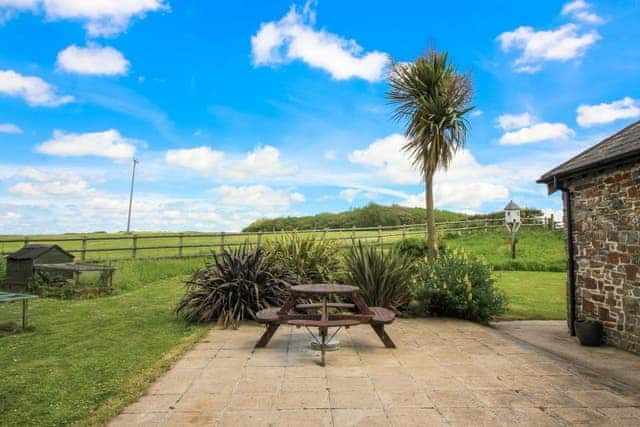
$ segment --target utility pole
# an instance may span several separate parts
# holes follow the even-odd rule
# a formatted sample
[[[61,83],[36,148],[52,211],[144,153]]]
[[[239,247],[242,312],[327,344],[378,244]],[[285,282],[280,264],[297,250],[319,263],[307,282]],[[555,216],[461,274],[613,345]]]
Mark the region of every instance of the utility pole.
[[[132,175],[131,182],[130,195],[128,212],[128,216],[126,232],[130,232],[130,227],[132,208],[133,194],[134,190],[135,174],[136,166],[138,162],[134,157],[133,162]]]

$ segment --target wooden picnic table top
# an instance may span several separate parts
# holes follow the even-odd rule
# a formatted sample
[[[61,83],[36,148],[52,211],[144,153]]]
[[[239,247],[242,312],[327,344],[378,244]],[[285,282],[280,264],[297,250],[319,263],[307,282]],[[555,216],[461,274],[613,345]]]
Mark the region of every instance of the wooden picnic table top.
[[[336,284],[309,284],[305,285],[298,285],[290,287],[291,293],[297,295],[325,295],[323,296],[334,294],[352,294],[355,292],[359,292],[359,288],[355,286]]]
[[[0,292],[0,302],[4,302],[21,301],[37,298],[38,298],[37,295],[18,293],[17,293]]]

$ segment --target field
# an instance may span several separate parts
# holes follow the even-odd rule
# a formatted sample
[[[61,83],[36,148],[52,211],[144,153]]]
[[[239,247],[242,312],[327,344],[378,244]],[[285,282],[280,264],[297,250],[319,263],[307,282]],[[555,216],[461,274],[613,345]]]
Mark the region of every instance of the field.
[[[184,290],[183,284],[187,274],[203,265],[203,258],[111,261],[118,269],[115,278],[116,293],[112,296],[98,299],[68,301],[52,299],[39,299],[31,302],[30,318],[33,329],[27,332],[0,336],[0,358],[3,362],[3,380],[0,384],[0,425],[11,425],[22,419],[34,425],[89,424],[104,424],[124,406],[138,397],[151,382],[185,351],[207,332],[208,328],[190,326],[177,319],[173,311]],[[519,255],[516,264],[510,259],[508,234],[502,230],[459,235],[451,233],[444,236],[445,244],[454,247],[461,247],[502,269],[564,269],[562,233],[532,228],[520,232]],[[564,283],[566,273],[539,271],[496,271],[497,286],[507,292],[510,301],[508,311],[498,320],[529,319],[562,319],[565,315]],[[19,320],[20,308],[19,304],[0,304],[0,323]]]
[[[510,259],[510,236],[505,227],[474,230],[470,232],[441,231],[441,241],[448,246],[462,248],[471,253],[482,257],[497,269],[507,270],[554,271],[566,271],[566,266],[562,231],[554,231],[532,226],[522,228],[518,234],[518,256],[516,260]],[[206,256],[213,250],[220,251],[223,244],[226,248],[246,242],[265,245],[271,240],[281,238],[281,233],[258,234],[254,233],[234,233],[210,235],[187,234],[191,237],[181,237],[174,233],[136,233],[135,250],[132,235],[124,233],[94,233],[87,236],[86,252],[86,260],[104,261],[133,258],[134,252],[137,259],[177,257],[182,253],[183,257]],[[300,232],[299,235],[313,235],[335,241],[345,247],[351,246],[352,240],[361,240],[382,245],[388,248],[401,239],[411,237],[424,238],[424,230],[415,228],[404,229],[382,229],[379,234],[377,229],[357,231]],[[83,235],[65,234],[66,235],[29,236],[29,242],[46,243],[57,243],[80,259]],[[16,240],[16,236],[0,236],[0,254],[6,254],[21,248],[24,242],[20,240],[7,243],[6,240]],[[182,252],[177,248],[182,241]]]

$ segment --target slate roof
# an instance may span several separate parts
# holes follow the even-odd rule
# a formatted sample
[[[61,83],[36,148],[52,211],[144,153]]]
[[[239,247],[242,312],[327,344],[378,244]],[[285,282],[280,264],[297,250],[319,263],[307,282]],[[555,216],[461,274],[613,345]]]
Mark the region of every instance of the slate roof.
[[[521,208],[515,203],[514,203],[512,199],[505,207],[504,210],[520,210]]]
[[[13,260],[32,260],[37,258],[50,250],[55,247],[64,253],[72,257],[74,256],[57,245],[41,245],[33,244],[31,245],[27,245],[22,248],[16,252],[9,255],[7,258]]]
[[[628,160],[636,157],[640,160],[640,120],[628,126],[611,136],[546,173],[536,182],[541,183],[550,183],[558,179],[585,172],[605,166]]]

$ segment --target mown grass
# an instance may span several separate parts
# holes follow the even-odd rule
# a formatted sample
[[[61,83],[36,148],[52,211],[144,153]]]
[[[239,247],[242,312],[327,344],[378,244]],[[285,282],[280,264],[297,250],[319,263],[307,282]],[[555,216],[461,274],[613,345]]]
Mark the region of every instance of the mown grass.
[[[152,380],[169,367],[174,360],[207,332],[208,327],[192,326],[176,318],[174,311],[177,302],[184,292],[184,274],[200,266],[203,260],[174,261],[164,260],[160,262],[145,261],[118,263],[120,269],[115,283],[116,294],[110,297],[87,300],[73,300],[40,299],[30,302],[30,320],[33,330],[0,337],[0,359],[2,363],[2,380],[0,384],[0,425],[64,425],[72,423],[92,424],[105,422],[127,404],[135,400]],[[0,304],[0,323],[11,321],[18,322],[20,318],[20,304]]]
[[[565,291],[566,273],[544,272],[501,271],[495,273],[497,277],[496,286],[506,292],[508,297],[508,308],[506,313],[497,320],[558,320],[566,318],[566,296]]]
[[[544,271],[561,272],[566,271],[566,258],[564,246],[564,235],[562,231],[554,231],[537,228],[525,228],[518,232],[516,260],[511,259],[510,235],[506,229],[502,229],[470,234],[452,235],[444,235],[443,242],[448,246],[454,248],[460,248],[483,259],[497,270]]]

